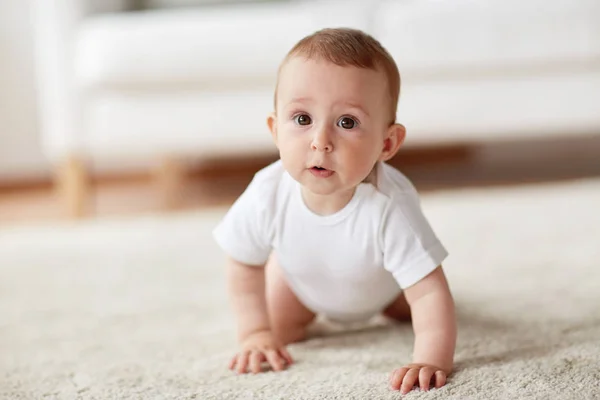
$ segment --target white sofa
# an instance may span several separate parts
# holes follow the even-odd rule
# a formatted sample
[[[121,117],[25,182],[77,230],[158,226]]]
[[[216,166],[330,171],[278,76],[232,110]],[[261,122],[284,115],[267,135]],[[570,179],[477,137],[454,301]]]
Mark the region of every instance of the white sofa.
[[[84,214],[86,166],[116,160],[209,159],[240,154],[275,152],[264,119],[272,107],[275,76],[279,61],[299,38],[323,27],[347,26],[362,29],[377,37],[397,60],[404,81],[397,118],[408,128],[407,146],[508,139],[523,137],[598,133],[600,126],[600,2],[596,0],[448,0],[383,0],[273,1],[190,8],[125,12],[125,0],[95,1],[109,13],[94,13],[90,0],[33,0],[37,63],[43,143],[46,154],[57,166],[72,214]]]

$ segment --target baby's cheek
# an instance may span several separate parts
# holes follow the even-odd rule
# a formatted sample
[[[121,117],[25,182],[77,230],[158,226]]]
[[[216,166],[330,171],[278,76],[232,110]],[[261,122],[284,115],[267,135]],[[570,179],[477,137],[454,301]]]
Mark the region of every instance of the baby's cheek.
[[[281,139],[282,144],[286,149],[286,151],[291,152],[300,150],[304,146],[304,142],[306,142],[306,140],[301,132],[287,132]]]
[[[351,152],[349,156],[353,161],[355,168],[359,170],[364,169],[370,169],[372,163],[376,160],[377,156],[376,152],[374,150],[374,146],[370,143],[366,142],[354,147]]]
[[[280,157],[285,169],[295,177],[297,170],[299,170],[304,163],[301,149],[298,148],[298,146],[290,145],[289,142],[286,146],[282,147],[280,145]]]

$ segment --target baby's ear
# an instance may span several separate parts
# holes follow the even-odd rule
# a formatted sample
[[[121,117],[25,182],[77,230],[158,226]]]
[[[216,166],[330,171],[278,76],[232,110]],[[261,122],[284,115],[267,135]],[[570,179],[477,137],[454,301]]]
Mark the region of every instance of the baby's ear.
[[[379,158],[379,161],[386,161],[390,159],[395,155],[402,145],[406,136],[406,129],[403,125],[399,124],[393,124],[388,128],[385,140],[384,141],[382,152]]]
[[[267,124],[272,136],[275,143],[277,146],[277,117],[274,111],[268,115],[267,120]]]

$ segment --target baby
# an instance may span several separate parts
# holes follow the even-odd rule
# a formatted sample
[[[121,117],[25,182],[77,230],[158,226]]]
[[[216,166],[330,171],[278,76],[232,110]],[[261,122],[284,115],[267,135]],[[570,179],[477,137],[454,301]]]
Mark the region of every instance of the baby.
[[[340,322],[364,321],[380,313],[399,321],[412,320],[415,336],[413,361],[391,372],[390,381],[391,388],[407,393],[417,384],[423,391],[443,386],[452,369],[456,338],[454,303],[441,264],[448,254],[422,213],[416,190],[406,176],[384,162],[396,154],[405,137],[405,128],[395,121],[400,88],[400,76],[394,60],[378,41],[359,30],[345,29],[323,29],[304,38],[293,47],[280,66],[274,104],[275,111],[267,117],[267,123],[281,158],[259,172],[214,231],[215,239],[228,255],[228,282],[232,304],[237,317],[240,350],[232,359],[229,367],[239,373],[260,372],[265,361],[277,372],[293,362],[285,346],[306,338],[307,327],[318,314]]]

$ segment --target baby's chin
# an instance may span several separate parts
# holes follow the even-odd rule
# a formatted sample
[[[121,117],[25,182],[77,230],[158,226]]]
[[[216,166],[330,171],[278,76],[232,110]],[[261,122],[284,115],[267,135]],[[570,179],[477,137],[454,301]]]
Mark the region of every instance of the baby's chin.
[[[315,178],[311,177],[307,177],[307,179],[299,179],[298,181],[303,188],[313,194],[323,196],[331,196],[347,194],[349,191],[353,191],[360,183],[352,184],[343,183],[338,180],[325,182]]]
[[[322,196],[329,196],[334,195],[341,191],[334,189],[330,188],[326,188],[320,187],[316,185],[306,184],[301,183],[303,189],[311,193],[312,194]]]

